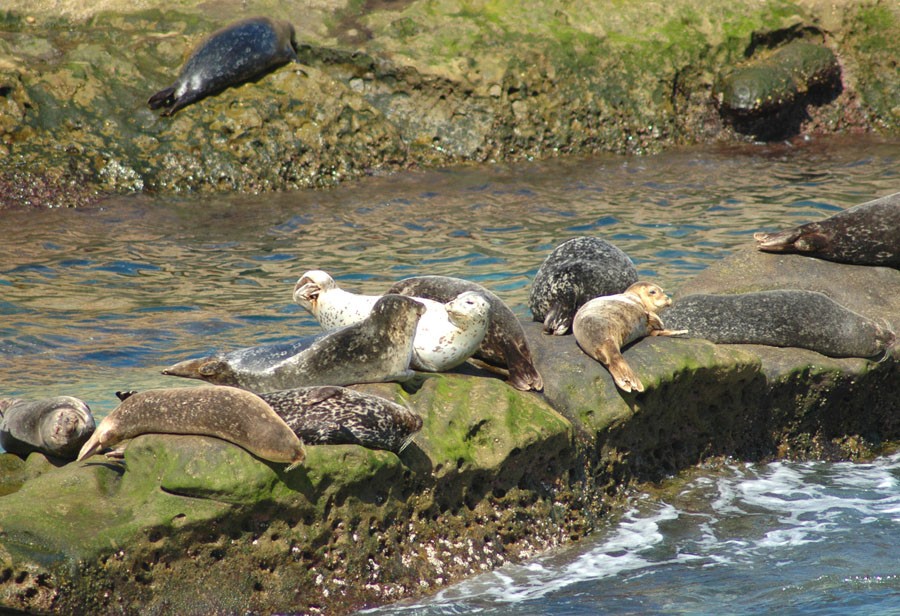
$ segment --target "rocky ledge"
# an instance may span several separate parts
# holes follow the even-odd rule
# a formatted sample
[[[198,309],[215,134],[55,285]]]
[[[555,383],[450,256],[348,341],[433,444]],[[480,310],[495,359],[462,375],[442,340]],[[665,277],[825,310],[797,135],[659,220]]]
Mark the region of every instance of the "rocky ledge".
[[[353,446],[311,446],[304,467],[285,474],[282,465],[265,463],[230,443],[206,437],[147,435],[131,440],[123,461],[91,459],[58,467],[37,453],[25,460],[0,456],[0,606],[34,613],[151,614],[174,613],[342,613],[432,591],[454,581],[580,538],[636,483],[655,480],[695,464],[725,456],[757,461],[775,457],[857,459],[874,456],[886,442],[900,437],[900,353],[896,348],[883,360],[829,358],[805,349],[713,344],[699,339],[649,338],[632,345],[624,354],[648,388],[643,394],[622,394],[605,369],[578,349],[572,337],[544,337],[537,322],[525,326],[546,385],[543,394],[519,392],[496,377],[475,371],[424,376],[413,389],[387,384],[360,387],[409,404],[426,419],[422,430],[401,455]],[[900,310],[900,270],[842,265],[800,256],[777,256],[747,250],[715,265],[674,295],[741,292],[780,288],[816,289],[864,316],[896,323]]]
[[[105,192],[261,191],[329,186],[345,179],[418,165],[430,166],[604,151],[642,153],[682,144],[738,139],[779,139],[803,133],[876,130],[895,135],[900,128],[900,38],[900,7],[893,1],[809,0],[736,3],[729,0],[616,3],[613,11],[604,3],[512,2],[458,2],[454,0],[282,1],[103,0],[6,0],[0,22],[0,207],[83,205]],[[146,106],[151,94],[172,83],[186,57],[205,35],[235,20],[252,14],[290,21],[296,27],[299,60],[261,78],[184,108],[172,117],[160,117]],[[734,105],[715,83],[749,62],[757,73],[752,98],[738,106],[753,113],[734,122],[720,115],[718,106]],[[824,54],[824,70],[809,69],[774,52],[792,41],[805,41]],[[727,82],[724,92],[751,90]]]

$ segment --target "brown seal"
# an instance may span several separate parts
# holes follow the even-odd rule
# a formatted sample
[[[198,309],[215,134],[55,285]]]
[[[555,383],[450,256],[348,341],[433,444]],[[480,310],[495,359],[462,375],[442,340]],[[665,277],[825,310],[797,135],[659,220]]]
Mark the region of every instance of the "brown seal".
[[[226,440],[240,446],[260,458],[289,465],[288,471],[298,466],[305,459],[305,450],[299,438],[268,404],[255,394],[232,387],[199,386],[201,387],[147,390],[127,396],[118,407],[102,420],[94,433],[81,449],[77,460],[84,460],[106,447],[111,447],[124,440],[148,433],[206,435]]]
[[[857,205],[818,222],[812,222],[784,231],[772,233],[760,232],[754,234],[759,249],[766,252],[796,253],[837,262],[859,265],[877,265],[900,268],[900,192]]]
[[[232,24],[213,33],[201,42],[183,66],[174,84],[152,95],[147,103],[151,109],[164,108],[163,115],[171,115],[180,109],[207,96],[214,95],[229,87],[254,79],[287,62],[297,60],[294,27],[289,22],[260,17],[253,17]]]
[[[521,322],[507,305],[496,295],[481,285],[463,279],[443,276],[422,276],[404,279],[391,286],[388,292],[430,299],[440,302],[446,302],[467,291],[478,291],[488,299],[490,306],[488,329],[474,356],[490,365],[507,369],[510,384],[518,390],[543,390],[543,380],[535,365]]]
[[[621,348],[633,341],[646,336],[675,335],[687,332],[667,330],[656,312],[671,305],[671,300],[659,286],[648,282],[639,281],[630,286],[624,293],[594,298],[581,306],[575,315],[572,326],[576,341],[582,350],[608,368],[617,386],[625,391],[644,391],[644,386],[622,355]]]

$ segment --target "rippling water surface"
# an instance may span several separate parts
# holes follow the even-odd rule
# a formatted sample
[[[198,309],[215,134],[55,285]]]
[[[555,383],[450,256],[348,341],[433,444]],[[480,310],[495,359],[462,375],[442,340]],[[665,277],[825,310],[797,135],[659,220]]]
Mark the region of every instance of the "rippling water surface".
[[[634,259],[642,275],[671,290],[738,246],[752,243],[752,233],[819,219],[849,206],[900,190],[900,144],[860,137],[811,141],[805,144],[689,150],[642,158],[589,158],[408,173],[356,182],[333,190],[254,196],[214,196],[173,199],[144,196],[116,198],[95,209],[0,213],[0,396],[38,397],[65,394],[85,399],[99,418],[116,406],[115,390],[192,384],[158,374],[161,369],[183,359],[317,332],[313,320],[290,300],[294,282],[307,269],[326,269],[347,289],[378,294],[396,280],[416,274],[444,274],[472,279],[492,289],[525,317],[529,282],[546,254],[561,241],[577,235],[595,235],[614,242]],[[671,498],[648,498],[592,541],[521,567],[512,567],[446,591],[428,605],[408,609],[425,614],[759,613],[849,614],[900,613],[900,505],[897,457],[866,466],[782,464],[759,468],[733,467],[724,473],[699,476]]]

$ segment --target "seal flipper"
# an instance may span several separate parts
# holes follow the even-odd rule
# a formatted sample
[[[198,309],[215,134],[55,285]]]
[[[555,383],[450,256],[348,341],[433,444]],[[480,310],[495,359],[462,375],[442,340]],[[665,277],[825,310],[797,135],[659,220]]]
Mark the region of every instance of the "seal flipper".
[[[543,388],[543,379],[535,365],[528,348],[523,348],[514,343],[509,343],[504,350],[507,361],[508,371],[508,381],[515,388],[522,391],[534,390],[540,392]]]
[[[560,303],[556,302],[550,306],[543,322],[543,333],[551,335],[564,335],[570,330],[572,322],[573,314],[569,314],[570,310]]]
[[[150,97],[148,101],[148,106],[154,110],[164,107],[171,107],[175,102],[175,94],[176,88],[172,86],[157,92]]]

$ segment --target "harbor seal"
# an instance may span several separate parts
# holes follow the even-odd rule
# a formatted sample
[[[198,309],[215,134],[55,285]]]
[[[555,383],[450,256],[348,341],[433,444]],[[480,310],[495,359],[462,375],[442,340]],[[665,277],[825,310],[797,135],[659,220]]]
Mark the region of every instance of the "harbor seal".
[[[377,396],[342,387],[326,386],[300,388],[268,393],[260,395],[298,436],[305,444],[356,444],[373,449],[379,449],[400,453],[410,442],[415,432],[421,429],[423,421],[420,416],[404,406]]]
[[[413,377],[414,373],[409,367],[413,351],[413,340],[419,319],[425,308],[417,301],[401,295],[392,294],[379,297],[370,314],[362,322],[323,334],[307,347],[294,355],[284,357],[282,348],[277,346],[274,355],[268,356],[264,349],[242,349],[229,354],[219,354],[199,360],[187,360],[164,370],[163,374],[201,379],[214,384],[230,385],[257,392],[266,392],[315,385],[339,385],[391,381],[403,382]],[[254,361],[247,363],[242,360],[252,356]]]
[[[627,392],[633,391],[642,392],[645,388],[621,353],[621,348],[633,341],[646,336],[678,335],[686,332],[666,329],[657,312],[671,305],[671,300],[659,286],[648,282],[638,282],[628,287],[624,293],[594,298],[583,304],[575,315],[572,327],[576,342],[583,351],[607,367],[617,386]]]
[[[839,304],[821,292],[790,289],[783,289],[728,295],[697,294],[679,298],[677,304],[666,313],[669,326],[688,329],[692,337],[704,338],[715,343],[748,344],[806,348],[831,357],[871,357],[881,354],[893,345],[896,336],[889,329]]]
[[[796,253],[837,262],[859,265],[877,265],[900,268],[900,192],[857,205],[818,222],[812,222],[784,231],[772,233],[760,232],[754,234],[759,249],[768,252]]]
[[[404,279],[391,286],[387,292],[425,298],[440,302],[445,302],[466,291],[479,291],[490,303],[489,323],[484,338],[473,356],[491,365],[507,369],[509,383],[518,390],[543,390],[543,380],[535,365],[521,322],[507,305],[496,295],[481,285],[463,279],[443,276],[422,276]]]
[[[174,84],[152,95],[147,102],[151,109],[164,109],[161,115],[170,116],[182,108],[207,96],[216,94],[227,88],[259,77],[273,69],[290,61],[297,61],[295,33],[292,25],[288,22],[261,17],[254,17],[239,21],[214,32],[201,42],[182,67]]]
[[[423,371],[438,372],[449,370],[461,364],[472,355],[481,343],[487,331],[490,308],[489,300],[478,291],[465,291],[446,303],[419,297],[411,297],[426,308],[419,322],[415,333],[413,357],[411,363],[412,368]],[[366,316],[380,296],[351,293],[340,288],[329,274],[320,270],[311,270],[302,275],[295,286],[293,296],[295,302],[309,311],[326,330],[355,323]]]
[[[8,452],[24,457],[35,451],[66,460],[74,460],[80,448],[95,430],[95,421],[88,405],[80,399],[68,396],[60,396],[36,400],[5,399],[0,400],[0,446]]]
[[[324,333],[319,335],[306,336],[290,342],[261,345],[249,347],[180,362],[162,371],[163,375],[204,380],[217,384],[239,385],[235,382],[220,382],[219,377],[226,373],[242,374],[247,373],[259,373],[270,369],[275,365],[306,350],[315,342],[324,337]],[[228,366],[228,371],[223,370],[222,365]]]
[[[573,318],[578,308],[591,298],[620,293],[638,280],[637,271],[631,259],[621,250],[607,241],[592,237],[576,237],[557,246],[540,266],[533,281],[528,302],[534,320],[543,323],[543,330],[545,334],[564,335],[570,330]]]
[[[83,460],[106,448],[142,434],[190,434],[212,436],[234,443],[260,458],[274,462],[290,464],[286,470],[295,469],[305,458],[304,444],[267,403],[253,393],[232,387],[218,386],[200,386],[196,387],[147,390],[129,395],[107,416],[102,420],[94,433],[79,451],[78,460]]]

